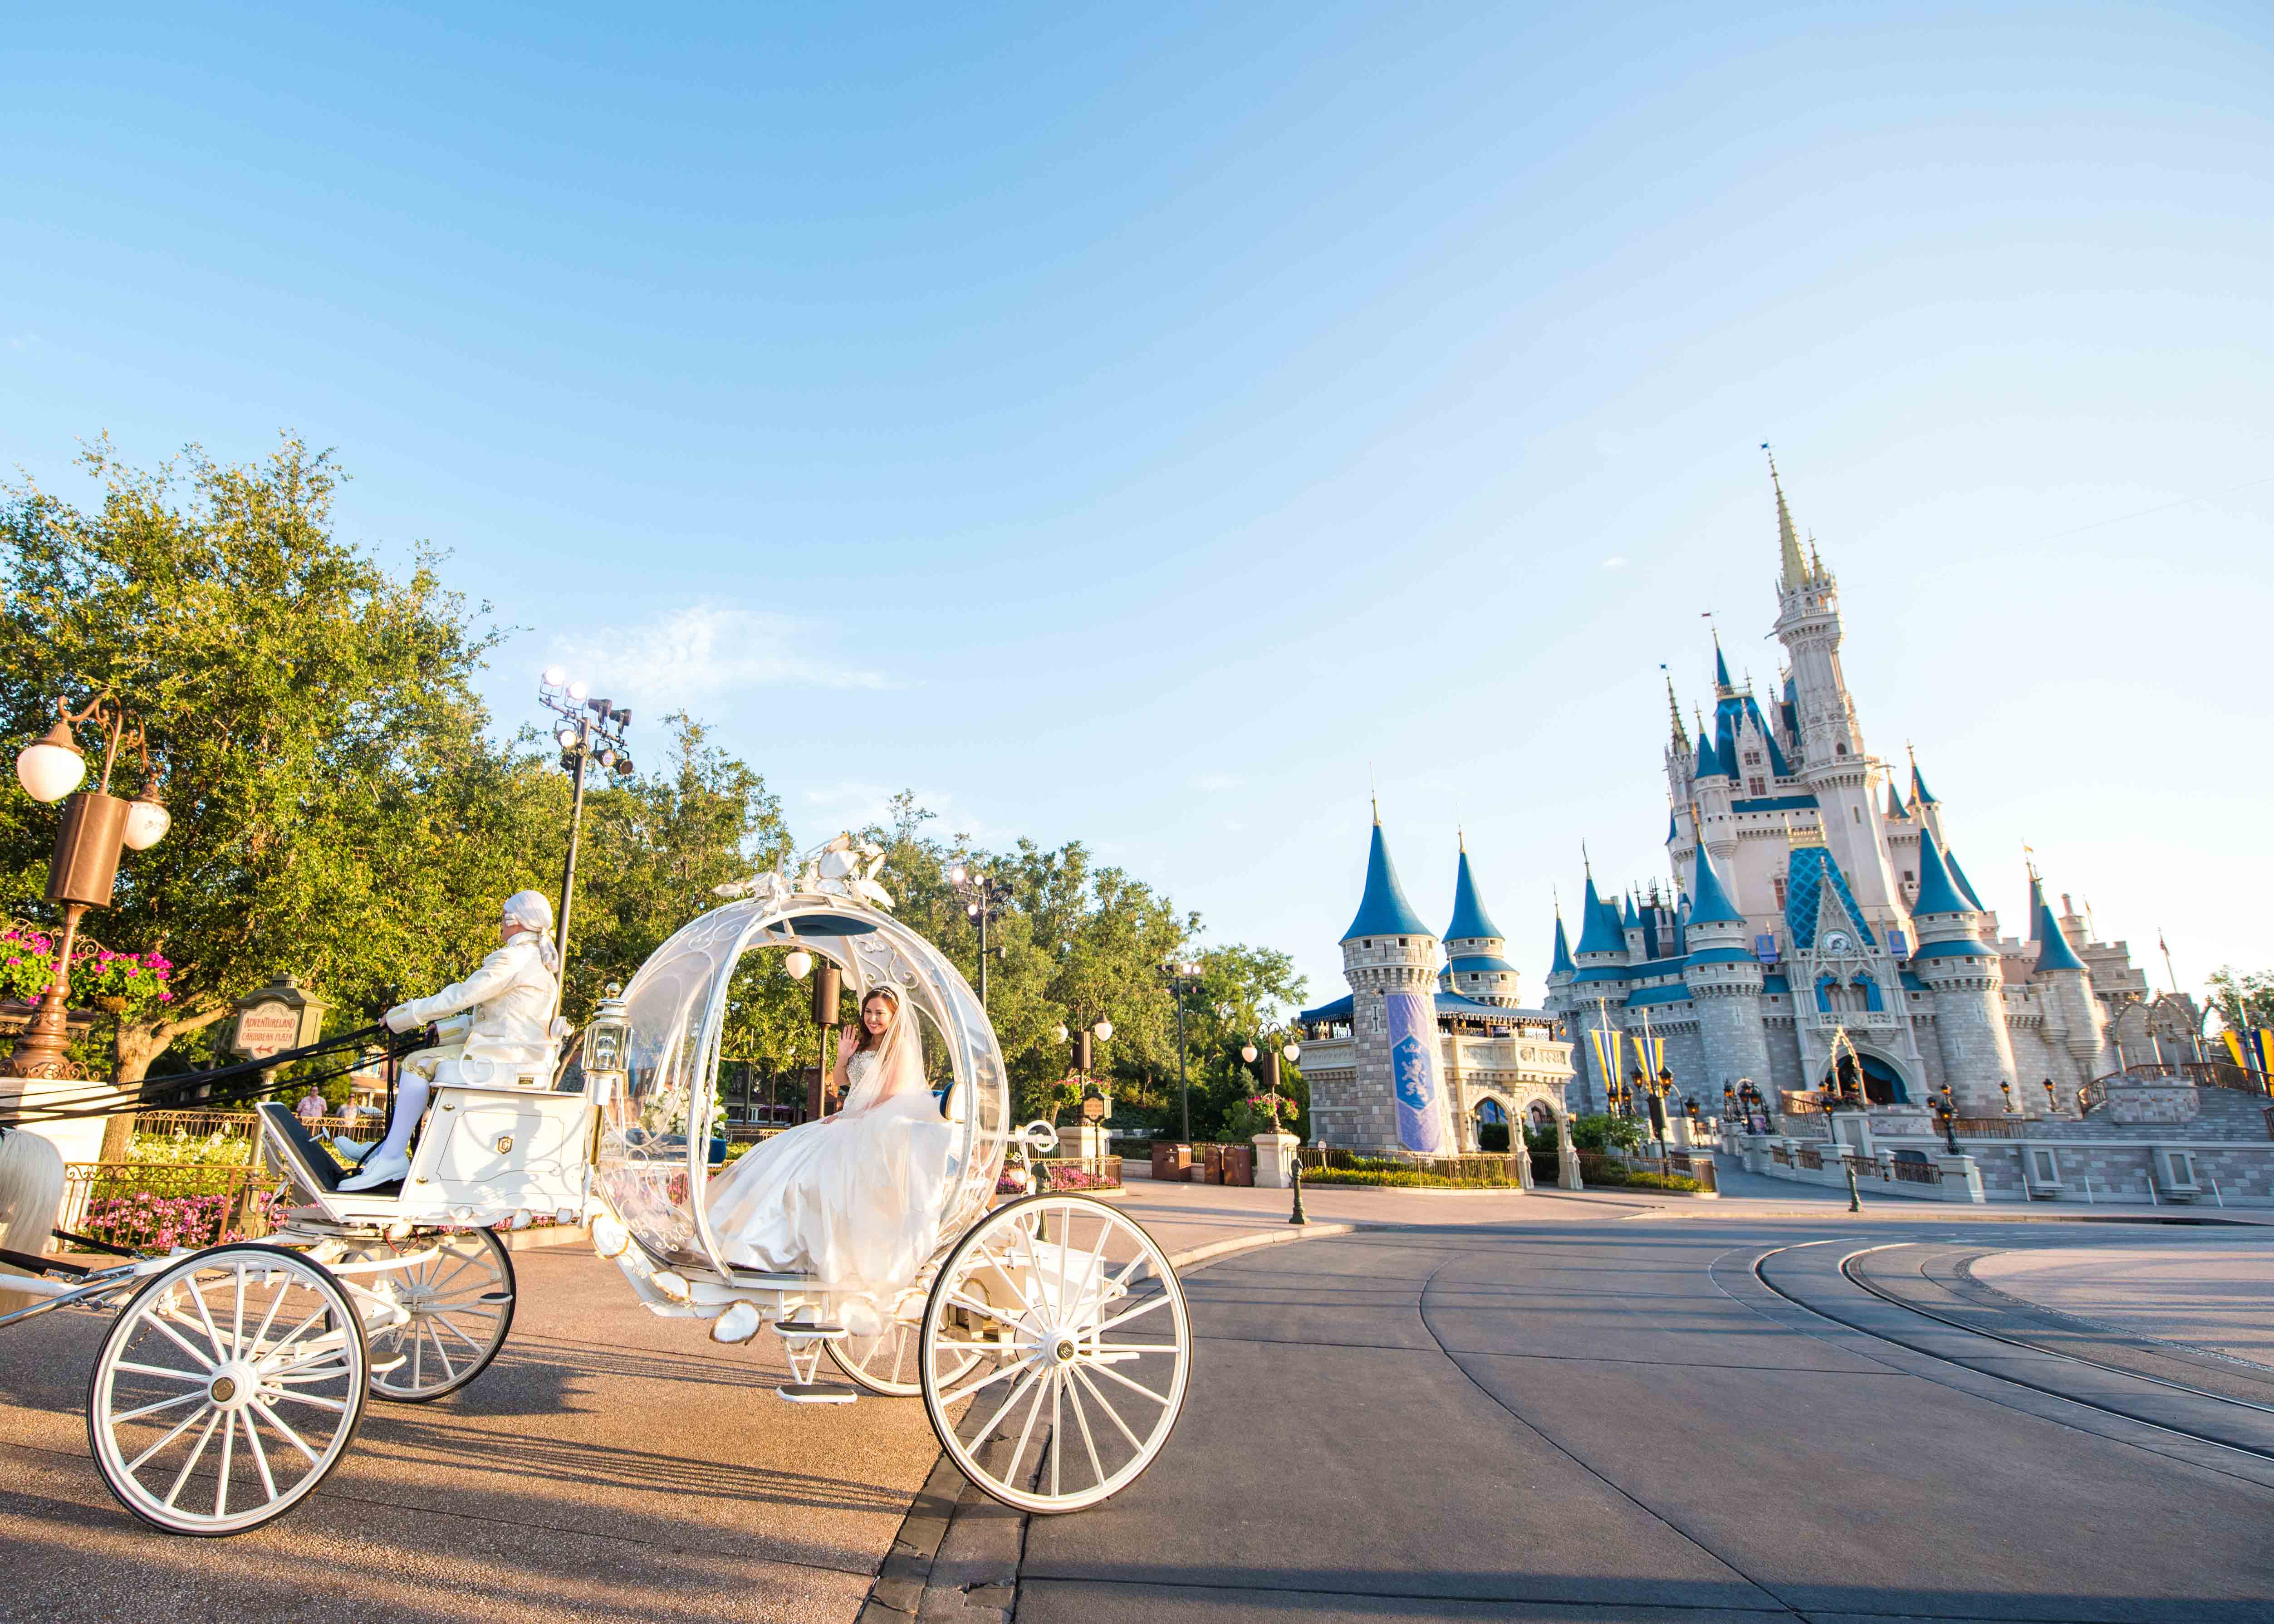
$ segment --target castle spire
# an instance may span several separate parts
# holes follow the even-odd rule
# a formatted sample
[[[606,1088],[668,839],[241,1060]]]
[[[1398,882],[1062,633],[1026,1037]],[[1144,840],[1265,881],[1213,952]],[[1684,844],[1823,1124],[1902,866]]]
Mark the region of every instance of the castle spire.
[[[1808,568],[1802,557],[1797,536],[1790,516],[1772,450],[1766,441],[1761,447],[1767,455],[1777,508],[1782,589],[1789,593],[1810,579]]]
[[[1692,929],[1706,924],[1743,923],[1743,916],[1734,906],[1713,867],[1706,847],[1701,844],[1698,849],[1692,905],[1688,922]]]
[[[1924,784],[1916,763],[1915,749],[1907,744],[1911,771],[1911,800],[1916,806],[1939,804],[1937,799]]]
[[[1669,673],[1667,678],[1667,688],[1672,726],[1672,740],[1676,754],[1690,754],[1690,743],[1686,728],[1679,714],[1678,704]]]
[[[1372,831],[1365,885],[1359,910],[1343,940],[1361,936],[1388,936],[1435,939],[1404,894],[1389,853],[1377,814]]]
[[[1713,633],[1717,696],[1727,696],[1734,691],[1724,654],[1719,642],[1717,628]]]
[[[1464,845],[1460,851],[1457,870],[1455,901],[1452,917],[1442,939],[1449,942],[1479,938],[1505,940],[1504,936],[1486,913],[1477,891],[1469,859]]]

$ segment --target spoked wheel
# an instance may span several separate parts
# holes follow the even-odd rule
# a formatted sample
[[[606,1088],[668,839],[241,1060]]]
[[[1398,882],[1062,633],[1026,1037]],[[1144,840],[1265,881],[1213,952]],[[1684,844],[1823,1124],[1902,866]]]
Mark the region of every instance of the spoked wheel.
[[[953,1249],[933,1286],[922,1324],[919,1374],[927,1410],[944,1447],[968,1477],[997,1499],[1030,1513],[1061,1513],[1096,1505],[1135,1479],[1162,1450],[1181,1410],[1189,1375],[1191,1344],[1186,1302],[1166,1254],[1142,1228],[1108,1204],[1076,1195],[1039,1195],[1001,1207],[979,1222]]]
[[[239,1533],[267,1522],[299,1504],[335,1467],[355,1435],[364,1406],[369,1366],[361,1320],[348,1293],[323,1266],[297,1252],[244,1243],[206,1250],[148,1279],[108,1333],[96,1360],[87,1405],[91,1452],[109,1488],[135,1516],[170,1532],[208,1537]]]
[[[373,1392],[380,1398],[399,1402],[427,1402],[458,1390],[483,1372],[503,1344],[513,1320],[517,1289],[510,1255],[491,1229],[415,1235],[398,1246],[384,1242],[368,1244],[357,1253],[356,1262],[368,1265],[393,1254],[412,1257],[433,1253],[419,1261],[351,1275],[358,1286],[392,1299],[409,1314],[406,1321],[369,1332]]]

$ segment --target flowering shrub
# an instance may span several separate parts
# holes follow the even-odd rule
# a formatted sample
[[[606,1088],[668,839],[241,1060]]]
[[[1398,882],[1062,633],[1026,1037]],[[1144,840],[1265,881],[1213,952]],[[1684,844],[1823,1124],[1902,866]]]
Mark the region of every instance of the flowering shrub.
[[[1081,1166],[1056,1164],[1043,1162],[1043,1184],[1045,1191],[1054,1192],[1118,1187],[1118,1181],[1101,1173],[1091,1171]]]
[[[138,1250],[163,1252],[177,1246],[199,1247],[257,1237],[267,1233],[284,1217],[285,1203],[281,1191],[256,1192],[250,1205],[249,1222],[242,1230],[227,1227],[237,1198],[230,1194],[163,1196],[147,1192],[91,1199],[81,1221],[86,1233],[97,1239]]]
[[[169,984],[174,965],[156,951],[139,955],[116,952],[83,941],[76,943],[70,973],[74,1002],[123,1000],[129,1010],[152,1004],[170,1004],[175,996]],[[16,924],[0,931],[0,995],[28,1002],[37,1002],[49,985],[56,947],[55,938],[32,926]]]

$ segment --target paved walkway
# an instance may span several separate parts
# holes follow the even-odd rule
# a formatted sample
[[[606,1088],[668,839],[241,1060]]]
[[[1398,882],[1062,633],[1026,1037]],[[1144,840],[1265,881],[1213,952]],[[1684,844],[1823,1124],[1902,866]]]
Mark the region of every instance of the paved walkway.
[[[1274,1613],[1603,1619],[1807,1609],[1869,1614],[1916,1602],[1958,1617],[2218,1620],[2240,1587],[2274,1596],[2264,1558],[2228,1549],[2222,1518],[2274,1525],[2264,1492],[2218,1480],[2180,1485],[2105,1441],[2083,1445],[2048,1423],[1954,1408],[1949,1394],[1913,1379],[1895,1403],[1888,1372],[1763,1320],[1716,1285],[1715,1260],[1831,1237],[1988,1236],[1992,1245],[2114,1239],[2096,1227],[1981,1222],[1981,1210],[1880,1201],[1859,1221],[1835,1193],[1760,1181],[1719,1201],[1611,1191],[1525,1196],[1310,1187],[1308,1237],[1186,1266],[1201,1342],[1192,1402],[1162,1462],[1120,1499],[1081,1516],[947,1531],[937,1585],[898,1590],[902,1613],[975,1620],[1016,1604],[1021,1621]],[[67,1312],[8,1330],[0,1348],[0,1562],[40,1578],[36,1612],[1,1617],[465,1620],[853,1620],[930,1478],[939,1518],[956,1498],[919,1405],[879,1400],[824,1410],[781,1406],[766,1391],[785,1377],[771,1337],[735,1350],[637,1308],[612,1267],[570,1247],[519,1252],[520,1314],[499,1363],[469,1389],[432,1407],[371,1406],[355,1450],[319,1495],[283,1522],[233,1541],[183,1541],[145,1530],[114,1504],[87,1461],[83,1391],[106,1317]],[[1125,1205],[1177,1254],[1286,1235],[1287,1192],[1133,1182]],[[1838,1553],[1871,1530],[1890,1553],[1860,1575]],[[2031,1550],[1992,1561],[1992,1546],[2042,1539],[2075,1570],[2068,1582]],[[2118,1526],[2131,1579],[2091,1545],[2090,1530]],[[1944,1557],[1969,1577],[1935,1587],[1925,1570]],[[2192,1551],[2193,1578],[2165,1565],[2164,1551]],[[2212,1231],[2171,1232],[2194,1248]]]
[[[2274,1367],[2274,1246],[2266,1237],[2251,1236],[2202,1242],[2066,1249],[2057,1252],[2013,1252],[1977,1260],[1969,1270],[1977,1280],[2028,1302],[2135,1335],[2214,1351]]]
[[[2081,1426],[2074,1406],[1845,1330],[1771,1295],[1750,1272],[1762,1252],[1821,1254],[1834,1282],[1839,1253],[1901,1235],[1895,1222],[1859,1224],[1844,1214],[1766,1221],[1723,1212],[1716,1222],[1593,1221],[1430,1223],[1240,1255],[1189,1278],[1200,1342],[1193,1390],[1177,1434],[1149,1473],[1103,1508],[1028,1525],[1018,1583],[1018,1624],[1116,1624],[1372,1619],[1667,1620],[1935,1619],[2257,1623],[2274,1598],[2274,1471],[2247,1477],[2162,1447],[2134,1421]],[[1983,1224],[1962,1234],[2036,1244],[2041,1233]],[[1914,1232],[1953,1232],[1949,1215],[1927,1210]]]

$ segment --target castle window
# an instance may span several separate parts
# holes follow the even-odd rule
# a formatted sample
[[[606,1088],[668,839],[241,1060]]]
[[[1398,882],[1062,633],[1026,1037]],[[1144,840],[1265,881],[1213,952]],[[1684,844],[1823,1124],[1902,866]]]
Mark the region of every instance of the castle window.
[[[1915,877],[1914,871],[1905,870],[1902,876],[1903,882],[1907,883],[1915,883]]]
[[[1786,879],[1781,876],[1773,876],[1773,883],[1774,897],[1774,905],[1777,910],[1781,911],[1786,904]]]
[[[1848,754],[1847,745],[1843,742],[1835,743],[1835,755],[1843,756]]]
[[[1766,794],[1766,784],[1761,777],[1753,777],[1749,779],[1750,793],[1754,796],[1761,796]]]
[[[1743,756],[1743,761],[1746,765],[1759,765],[1762,758],[1759,751],[1746,751]]]
[[[1860,814],[1860,807],[1853,807],[1851,810],[1855,823],[1860,824],[1861,818]]]

